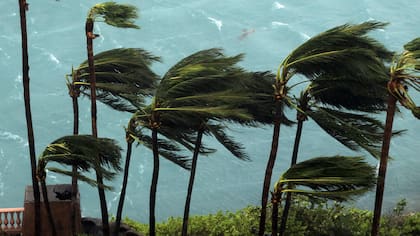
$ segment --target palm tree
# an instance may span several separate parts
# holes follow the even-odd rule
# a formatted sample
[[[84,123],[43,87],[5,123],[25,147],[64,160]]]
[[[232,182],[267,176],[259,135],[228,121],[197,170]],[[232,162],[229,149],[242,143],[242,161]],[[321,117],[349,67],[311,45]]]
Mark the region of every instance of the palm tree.
[[[381,153],[376,192],[374,214],[371,235],[378,236],[383,196],[388,158],[392,133],[393,119],[396,109],[396,105],[397,101],[406,108],[412,111],[413,115],[418,119],[420,119],[420,107],[417,107],[413,100],[410,97],[408,93],[408,86],[420,92],[420,38],[416,38],[404,46],[404,50],[402,53],[395,55],[390,67],[390,77],[388,83],[388,96],[386,120]]]
[[[338,141],[350,149],[357,151],[363,148],[376,158],[379,158],[380,148],[384,126],[381,122],[364,114],[357,114],[357,112],[366,112],[373,113],[385,110],[386,86],[385,77],[382,83],[378,83],[375,79],[372,83],[368,78],[362,81],[351,78],[323,78],[321,77],[314,81],[302,92],[300,97],[296,100],[297,118],[297,127],[292,155],[291,162],[291,166],[295,165],[297,161],[299,147],[304,121],[311,118],[323,129],[330,135]],[[280,235],[284,234],[286,223],[291,202],[291,194],[290,191],[287,195],[283,211],[280,229]],[[338,111],[344,108],[351,111]]]
[[[314,158],[298,163],[291,167],[282,175],[276,183],[272,195],[273,210],[272,221],[272,235],[277,235],[278,204],[282,199],[282,194],[291,192],[295,194],[299,194],[308,196],[312,198],[324,198],[341,201],[345,201],[350,200],[353,196],[362,194],[375,186],[375,168],[364,162],[362,157],[332,156],[334,157],[320,157]]]
[[[269,158],[267,164],[262,194],[262,205],[259,229],[259,235],[263,235],[265,226],[266,210],[271,179],[272,172],[277,154],[281,120],[281,104],[287,101],[291,103],[288,97],[289,88],[287,86],[292,78],[297,74],[303,75],[310,81],[316,81],[319,77],[326,78],[338,78],[342,77],[363,80],[378,78],[374,81],[380,81],[386,74],[383,63],[382,58],[388,58],[391,53],[376,41],[366,36],[369,31],[384,27],[384,23],[370,21],[356,25],[345,24],[331,29],[315,36],[294,50],[283,60],[278,69],[274,86],[275,109],[272,145]]]
[[[142,144],[148,148],[152,150],[152,139],[150,136],[144,135],[142,130],[143,128],[138,121],[138,115],[143,113],[141,111],[135,113],[130,120],[126,129],[126,139],[127,143],[126,156],[122,186],[117,210],[115,224],[115,228],[114,235],[118,235],[120,226],[125,197],[126,190],[128,182],[128,176],[133,144],[136,140],[140,144]],[[179,146],[169,141],[160,139],[158,140],[160,151],[160,155],[168,160],[185,169],[190,169],[190,162],[188,158],[184,156],[177,154],[182,151]]]
[[[133,5],[118,4],[114,2],[107,2],[94,5],[90,10],[87,17],[85,25],[85,30],[87,42],[87,52],[89,73],[91,104],[92,136],[97,138],[97,122],[96,118],[97,114],[96,105],[96,78],[93,51],[93,39],[98,36],[93,33],[94,26],[94,22],[98,20],[102,20],[106,23],[113,26],[127,28],[140,28],[133,23],[137,16],[137,10]],[[108,217],[108,213],[104,189],[101,187],[103,184],[101,173],[97,172],[98,192],[100,200],[104,236],[105,235],[110,235]]]
[[[231,88],[232,82],[245,72],[234,65],[241,59],[242,55],[231,57],[224,56],[220,49],[212,49],[196,52],[185,58],[168,70],[157,89],[151,105],[142,110],[138,117],[139,125],[152,131],[152,148],[154,156],[154,167],[150,195],[150,234],[155,235],[155,218],[154,214],[157,182],[158,181],[159,163],[158,155],[160,154],[161,145],[157,140],[158,133],[166,139],[171,140],[191,151],[196,150],[196,156],[200,153],[209,153],[215,151],[200,144],[196,142],[197,130],[202,127],[201,135],[213,132],[219,140],[224,139],[223,144],[238,157],[244,155],[240,151],[240,145],[232,141],[223,131],[224,127],[217,122],[230,116],[229,120],[249,120],[250,116],[244,113],[244,109],[233,108],[222,101],[229,99],[239,99],[238,92],[225,90]]]
[[[52,235],[55,236],[57,235],[56,227],[55,226],[54,219],[49,202],[47,187],[45,179],[46,179],[46,167],[47,163],[44,159],[39,159],[38,161],[37,172],[37,176],[40,182],[43,196],[43,201],[47,214],[47,215],[51,229]],[[74,234],[74,229],[73,232]]]
[[[76,167],[76,178],[80,179],[96,187],[97,182],[79,173],[78,170],[87,172],[92,169],[99,172],[102,172],[106,179],[111,180],[115,175],[115,171],[119,171],[121,169],[119,164],[121,157],[120,152],[120,148],[113,140],[105,138],[95,138],[89,135],[74,135],[72,136],[65,136],[56,140],[47,146],[38,160],[37,178],[40,179],[43,195],[44,203],[53,235],[57,235],[53,217],[49,202],[46,183],[47,170],[74,177],[74,172],[52,167],[47,167],[48,163],[53,162],[69,166]],[[98,164],[97,156],[100,156],[100,163]],[[73,229],[73,234],[76,235],[75,229]],[[106,188],[111,188],[108,186],[103,186]],[[111,166],[111,170],[107,169]]]
[[[22,45],[22,70],[24,97],[25,111],[27,128],[28,140],[29,153],[31,165],[32,183],[34,198],[34,207],[35,211],[34,222],[35,227],[34,231],[36,236],[40,236],[41,217],[40,212],[40,193],[38,181],[36,177],[36,159],[35,148],[34,133],[33,129],[31,109],[30,100],[30,89],[29,84],[30,80],[29,75],[28,48],[27,30],[26,21],[26,12],[28,9],[29,4],[26,3],[26,0],[19,0],[20,18],[21,31]]]
[[[121,158],[121,149],[117,144],[115,140],[107,138],[96,138],[91,135],[70,135],[68,136],[64,136],[54,141],[47,146],[39,158],[39,162],[43,165],[39,170],[40,175],[45,175],[45,170],[51,171],[69,176],[73,176],[72,171],[68,171],[53,167],[46,167],[48,163],[55,162],[67,166],[77,166],[78,170],[77,174],[77,178],[95,187],[98,183],[94,180],[80,173],[92,170],[103,172],[103,175],[106,180],[112,180],[121,168],[120,164]],[[112,187],[105,185],[101,187],[108,189]],[[97,156],[100,157],[98,162]]]

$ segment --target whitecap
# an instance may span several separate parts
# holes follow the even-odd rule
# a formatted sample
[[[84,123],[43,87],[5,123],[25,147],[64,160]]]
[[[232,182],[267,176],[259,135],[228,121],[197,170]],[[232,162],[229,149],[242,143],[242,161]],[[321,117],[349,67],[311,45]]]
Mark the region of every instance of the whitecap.
[[[60,64],[60,62],[55,55],[51,53],[47,53],[47,55],[48,55],[50,60],[57,64]]]
[[[282,9],[286,7],[282,4],[276,1],[276,2],[273,3],[273,8],[278,9]]]
[[[310,36],[306,34],[301,32],[300,34],[303,38],[307,40],[311,38]]]
[[[24,143],[25,141],[25,139],[20,136],[7,131],[0,131],[0,139],[7,140],[11,140],[16,141],[20,143]]]
[[[288,24],[286,23],[281,22],[277,21],[273,21],[272,23],[271,21],[271,25],[274,27],[284,26],[288,26]]]
[[[218,20],[214,18],[210,17],[208,17],[209,20],[216,25],[219,31],[221,31],[221,28],[223,24],[224,23],[220,20]]]

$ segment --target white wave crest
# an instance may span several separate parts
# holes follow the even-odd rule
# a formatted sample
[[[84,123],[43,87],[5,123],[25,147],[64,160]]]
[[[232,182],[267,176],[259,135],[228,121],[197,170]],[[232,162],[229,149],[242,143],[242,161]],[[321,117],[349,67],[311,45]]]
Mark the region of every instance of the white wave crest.
[[[6,140],[10,140],[17,141],[19,143],[25,143],[25,139],[20,136],[7,131],[0,131],[0,139]]]
[[[216,25],[219,31],[221,31],[221,27],[223,26],[223,22],[220,20],[214,19],[216,18],[208,17],[209,20]]]
[[[306,34],[301,32],[300,34],[303,38],[307,40],[311,38],[310,36]]]
[[[272,23],[271,21],[271,25],[274,27],[287,26],[289,25],[286,23],[281,22],[277,21],[273,21]]]
[[[282,9],[286,7],[282,4],[276,1],[276,2],[273,3],[273,8],[278,9]]]
[[[60,62],[55,55],[51,53],[47,53],[49,57],[50,60],[57,64],[60,64]]]

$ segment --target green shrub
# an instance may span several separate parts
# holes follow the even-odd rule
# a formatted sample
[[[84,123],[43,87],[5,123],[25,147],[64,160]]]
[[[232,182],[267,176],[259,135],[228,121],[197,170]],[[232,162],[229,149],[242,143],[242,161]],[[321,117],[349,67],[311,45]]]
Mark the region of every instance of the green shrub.
[[[371,224],[373,213],[368,210],[363,210],[351,207],[347,207],[335,202],[317,201],[312,201],[307,198],[298,197],[300,198],[294,198],[287,224],[286,235],[291,236],[370,236]],[[189,220],[189,235],[194,236],[246,236],[256,235],[258,227],[260,211],[259,207],[249,206],[236,212],[227,211],[225,212],[220,211],[216,213],[202,216],[191,216]],[[420,235],[420,213],[410,214],[402,214],[406,203],[404,199],[398,203],[392,213],[383,217],[381,223],[380,236],[411,236]],[[156,225],[157,235],[170,236],[181,235],[182,221],[182,217],[171,217],[163,222]],[[127,218],[123,221],[142,234],[148,235],[148,225],[137,222]],[[266,233],[269,235],[271,231],[271,219],[267,218]],[[268,209],[268,215],[271,216],[271,209]]]

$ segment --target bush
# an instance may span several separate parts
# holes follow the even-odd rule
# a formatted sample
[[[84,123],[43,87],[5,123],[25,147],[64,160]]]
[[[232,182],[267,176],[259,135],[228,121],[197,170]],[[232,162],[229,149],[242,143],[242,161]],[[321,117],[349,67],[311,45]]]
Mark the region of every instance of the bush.
[[[310,201],[309,199],[300,197],[294,199],[290,212],[287,224],[286,235],[291,236],[366,236],[370,235],[371,223],[373,216],[373,212],[350,207],[346,207],[337,202],[315,201]],[[249,206],[236,212],[232,212],[228,211],[224,212],[220,211],[215,214],[211,214],[203,216],[191,216],[189,220],[189,235],[194,236],[201,236],[205,235],[214,236],[222,236],[226,235],[239,236],[256,235],[259,221],[260,208],[253,206]],[[406,204],[405,200],[401,200],[392,213],[382,218],[380,235],[387,236],[411,236],[420,235],[420,213],[402,214]],[[181,235],[182,223],[182,217],[171,217],[166,221],[156,225],[157,235],[166,235],[170,236]],[[148,235],[148,225],[137,222],[127,218],[123,221],[142,234]],[[266,231],[270,236],[271,228],[271,220],[267,218]],[[271,215],[271,209],[268,209],[268,215]]]

